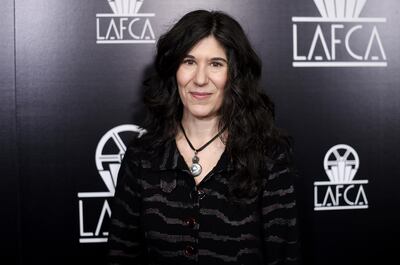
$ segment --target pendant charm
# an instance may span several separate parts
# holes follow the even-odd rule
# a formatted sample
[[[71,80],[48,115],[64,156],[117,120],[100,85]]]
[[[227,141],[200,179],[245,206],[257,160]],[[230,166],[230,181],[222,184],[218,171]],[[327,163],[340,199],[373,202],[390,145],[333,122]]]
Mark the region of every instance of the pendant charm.
[[[195,177],[201,174],[202,169],[200,164],[196,163],[193,163],[190,168],[191,174]]]
[[[195,153],[195,155],[192,159],[193,164],[191,165],[190,170],[191,174],[195,177],[200,175],[202,171],[202,167],[201,166],[198,162],[199,162],[199,159],[197,155]]]
[[[216,135],[210,140],[202,146],[196,150],[188,138],[183,127],[182,122],[180,122],[180,126],[183,133],[187,142],[190,147],[194,152],[194,156],[192,159],[192,164],[190,167],[190,171],[193,176],[196,177],[200,175],[202,171],[202,168],[200,164],[199,163],[199,158],[197,155],[197,153],[201,151],[216,139],[222,134],[227,127],[226,126]]]

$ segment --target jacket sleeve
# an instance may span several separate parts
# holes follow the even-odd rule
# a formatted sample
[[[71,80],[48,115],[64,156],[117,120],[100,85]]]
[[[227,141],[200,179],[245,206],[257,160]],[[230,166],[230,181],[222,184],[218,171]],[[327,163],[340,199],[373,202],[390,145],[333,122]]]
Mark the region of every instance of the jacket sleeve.
[[[139,177],[139,168],[135,162],[130,148],[129,147],[122,161],[118,176],[115,195],[112,204],[111,222],[109,231],[108,242],[108,265],[143,264],[147,264],[146,259],[146,249],[140,223],[141,201],[141,191]]]
[[[264,256],[265,264],[274,265],[289,265],[300,264],[300,256],[298,235],[297,216],[295,190],[294,185],[295,175],[289,164],[289,160],[283,152],[274,164],[268,175],[266,183],[263,190],[261,202],[262,214],[261,214],[263,230]]]

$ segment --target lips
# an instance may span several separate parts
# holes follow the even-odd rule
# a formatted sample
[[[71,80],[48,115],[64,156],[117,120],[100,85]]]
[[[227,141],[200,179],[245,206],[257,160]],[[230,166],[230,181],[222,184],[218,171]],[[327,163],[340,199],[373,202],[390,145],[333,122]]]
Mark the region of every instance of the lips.
[[[213,93],[197,92],[190,92],[190,93],[192,96],[193,97],[197,99],[205,99],[211,96],[212,94]]]

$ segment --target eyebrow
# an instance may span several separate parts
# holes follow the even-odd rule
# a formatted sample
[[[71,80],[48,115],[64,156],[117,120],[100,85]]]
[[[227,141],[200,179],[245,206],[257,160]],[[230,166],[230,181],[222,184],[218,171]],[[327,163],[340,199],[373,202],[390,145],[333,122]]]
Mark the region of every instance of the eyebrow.
[[[213,57],[209,60],[216,61],[222,61],[226,63],[228,63],[227,60],[221,57]],[[186,55],[185,58],[189,58],[194,59],[196,58],[192,55]]]

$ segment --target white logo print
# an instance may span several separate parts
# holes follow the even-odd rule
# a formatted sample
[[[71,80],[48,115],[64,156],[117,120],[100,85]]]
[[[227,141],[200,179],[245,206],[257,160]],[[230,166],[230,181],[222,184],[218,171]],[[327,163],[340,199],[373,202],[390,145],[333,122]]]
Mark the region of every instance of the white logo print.
[[[137,14],[139,10],[143,3],[143,0],[108,0],[108,2],[114,14],[123,15],[132,15]]]
[[[387,67],[387,59],[377,25],[386,22],[386,18],[374,18],[360,17],[361,12],[367,0],[313,0],[321,16],[322,17],[292,17],[293,27],[293,67]]]
[[[357,152],[350,146],[344,144],[340,144],[332,147],[326,154],[324,160],[324,169],[330,181],[320,181],[314,182],[314,204],[315,210],[329,210],[352,209],[363,209],[368,208],[368,202],[363,185],[368,183],[368,180],[353,180],[359,167],[359,158]]]
[[[122,125],[112,129],[105,134],[101,139],[98,144],[95,155],[96,165],[99,173],[109,191],[113,196],[117,180],[117,176],[119,171],[121,162],[126,151],[126,146],[121,138],[120,134],[124,132],[133,132],[138,133],[138,137],[141,137],[145,131],[145,130],[135,125]],[[118,149],[117,152],[112,154],[108,153],[103,153],[106,145],[110,143],[110,142]]]
[[[155,13],[139,13],[144,1],[145,0],[107,0],[108,3],[113,13],[111,14],[96,14],[97,44],[121,44],[144,43],[155,43],[155,35],[150,22],[151,17],[155,17]]]
[[[114,196],[118,173],[122,159],[126,151],[127,143],[134,137],[141,137],[146,131],[138,126],[130,124],[126,124],[115,127],[108,131],[100,140],[97,146],[95,154],[95,159],[98,172],[108,191],[96,192],[78,192],[79,206],[80,243],[98,243],[107,241],[108,232],[103,230],[103,225],[106,219],[109,219],[111,215],[111,210],[107,199]],[[85,220],[88,220],[86,226],[93,226],[88,233],[85,229]],[[92,213],[96,213],[94,217]],[[94,228],[93,224],[96,224]]]
[[[359,165],[359,159],[358,155],[355,150],[351,147],[347,145],[336,145],[329,150],[325,156],[324,161],[324,167],[325,171],[329,178],[331,183],[337,184],[346,183],[350,183],[353,179],[358,169]],[[340,149],[345,151],[343,155],[339,154]]]

